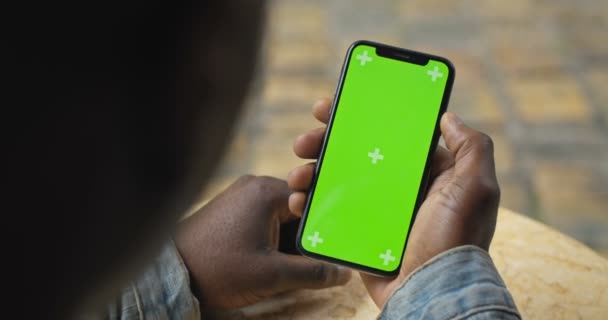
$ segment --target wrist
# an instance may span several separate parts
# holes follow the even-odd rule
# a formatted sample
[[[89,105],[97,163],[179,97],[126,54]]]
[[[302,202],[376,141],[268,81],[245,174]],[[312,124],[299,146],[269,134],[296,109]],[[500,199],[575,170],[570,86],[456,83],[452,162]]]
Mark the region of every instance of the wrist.
[[[476,245],[467,244],[451,248],[444,251],[411,268],[411,271],[407,272],[402,272],[399,276],[399,280],[397,285],[391,289],[387,296],[386,300],[382,302],[381,310],[385,306],[387,301],[390,300],[393,295],[407,284],[413,277],[438,261],[446,258],[449,256],[457,254],[464,251],[473,251],[478,252],[485,256],[491,260],[491,258],[486,250]]]
[[[191,267],[189,265],[186,252],[186,248],[180,240],[179,236],[176,236],[173,242],[176,249],[176,254],[178,262],[184,271],[187,279],[189,283],[189,287],[192,294],[199,302],[200,306],[204,305],[204,301],[201,287],[196,279],[194,272],[191,271]]]

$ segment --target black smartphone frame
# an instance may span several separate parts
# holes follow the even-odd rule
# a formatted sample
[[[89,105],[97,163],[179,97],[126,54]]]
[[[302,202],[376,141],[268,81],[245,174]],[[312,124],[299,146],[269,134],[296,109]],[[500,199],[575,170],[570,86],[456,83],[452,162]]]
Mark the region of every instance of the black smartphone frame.
[[[376,275],[390,277],[398,275],[400,270],[412,227],[415,221],[417,213],[427,193],[432,154],[436,149],[441,134],[439,125],[442,114],[447,110],[455,76],[455,70],[453,64],[446,58],[366,40],[359,40],[350,45],[344,60],[338,84],[331,108],[329,121],[324,136],[322,146],[315,168],[312,182],[308,192],[305,206],[296,237],[296,247],[301,254],[308,257],[350,267],[357,270]],[[377,55],[419,65],[427,65],[430,60],[440,61],[448,67],[449,72],[440,107],[436,119],[434,131],[423,173],[412,217],[401,256],[401,260],[394,270],[386,271],[308,251],[301,244],[304,226],[305,226],[324,157],[335,116],[353,51],[356,47],[362,45],[374,47]]]

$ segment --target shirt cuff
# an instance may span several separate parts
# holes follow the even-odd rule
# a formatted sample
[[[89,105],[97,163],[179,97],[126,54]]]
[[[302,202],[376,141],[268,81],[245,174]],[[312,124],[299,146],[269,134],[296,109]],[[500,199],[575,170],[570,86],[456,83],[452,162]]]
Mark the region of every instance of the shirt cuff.
[[[197,299],[191,292],[189,274],[172,240],[163,249],[152,265],[148,267],[139,279],[123,290],[122,295],[117,303],[110,305],[108,311],[108,319],[201,319],[199,303]]]
[[[392,293],[379,316],[379,319],[433,319],[437,320],[450,319],[521,319],[513,300],[487,252],[475,246],[468,245],[449,250],[435,257],[414,271],[399,288]]]

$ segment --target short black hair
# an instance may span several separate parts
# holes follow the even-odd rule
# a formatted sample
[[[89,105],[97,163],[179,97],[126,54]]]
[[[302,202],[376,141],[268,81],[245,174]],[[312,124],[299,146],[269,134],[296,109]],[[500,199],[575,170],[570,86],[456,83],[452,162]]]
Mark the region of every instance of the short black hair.
[[[98,292],[110,292],[140,269],[145,258],[154,255],[159,244],[172,233],[170,228],[198,194],[215,167],[225,147],[254,69],[264,11],[263,1],[127,1],[84,2],[73,4],[53,2],[26,11],[15,34],[20,38],[19,56],[20,81],[15,81],[19,92],[28,92],[21,100],[20,107],[24,116],[15,123],[11,171],[8,181],[13,185],[14,205],[23,208],[25,220],[19,227],[29,231],[16,241],[23,243],[23,263],[26,267],[26,289],[42,297],[36,309],[44,314],[43,318],[64,318],[89,296]]]

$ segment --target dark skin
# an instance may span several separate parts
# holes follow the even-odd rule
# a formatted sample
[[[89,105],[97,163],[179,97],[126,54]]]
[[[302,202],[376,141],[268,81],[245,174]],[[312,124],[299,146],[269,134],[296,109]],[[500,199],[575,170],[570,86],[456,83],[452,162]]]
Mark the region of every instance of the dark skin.
[[[399,276],[392,278],[384,278],[362,273],[361,276],[373,300],[379,307],[383,306],[391,293],[404,282],[413,271],[437,255],[450,249],[464,245],[474,245],[488,251],[494,233],[500,196],[500,191],[495,171],[492,141],[490,137],[465,125],[455,114],[445,113],[441,120],[441,132],[447,148],[439,146],[433,156],[430,183],[426,198],[419,210],[410,236]],[[306,191],[310,185],[313,176],[314,162],[294,169],[288,176],[289,187],[295,191],[289,198],[289,206],[292,212],[301,215],[305,203]],[[294,142],[294,152],[300,157],[306,159],[315,159],[319,155],[325,128],[319,128],[299,136]],[[330,101],[322,98],[313,107],[313,116],[326,125],[329,119]]]
[[[23,117],[10,119],[19,126],[11,133],[12,142],[6,153],[10,168],[5,184],[11,186],[13,196],[7,198],[10,215],[25,219],[14,224],[22,255],[17,258],[25,276],[15,287],[37,295],[36,305],[27,316],[36,319],[65,319],[81,310],[100,310],[152,260],[161,245],[173,235],[193,280],[191,286],[205,308],[238,307],[295,288],[319,288],[342,284],[349,279],[350,272],[327,264],[277,252],[277,234],[283,222],[293,219],[286,207],[299,214],[310,176],[292,173],[289,184],[298,192],[290,196],[286,183],[270,178],[243,178],[174,230],[179,217],[191,205],[213,172],[226,146],[252,76],[263,17],[263,1],[168,1],[162,2],[106,1],[78,5],[51,2],[45,7],[27,8],[16,31],[23,42],[17,62],[19,77],[14,80],[20,94],[20,105],[10,109],[27,111]],[[477,194],[479,181],[496,181],[489,167],[487,145],[482,157],[470,160],[479,143],[466,142],[461,150],[470,150],[459,159],[457,151],[448,145],[456,166],[451,172],[443,159],[433,172],[449,172],[458,176],[460,159],[487,170],[482,172],[461,171],[462,190],[443,206],[437,205],[439,211],[426,213],[429,223],[440,232],[410,241],[403,275],[437,253],[461,244],[472,243],[488,248],[496,212],[482,210],[498,201],[497,196],[468,199],[467,193]],[[366,278],[366,283],[377,304],[401,280]],[[316,158],[320,143],[318,131],[296,144],[296,153],[305,158]],[[326,121],[327,107],[318,107],[314,113]],[[488,142],[479,134],[470,134],[476,142]],[[421,216],[414,229],[426,230]],[[474,217],[482,219],[473,226],[468,223]]]
[[[270,177],[243,176],[195,214],[180,224],[175,241],[181,255],[190,273],[194,291],[202,305],[207,308],[234,308],[254,303],[278,293],[304,288],[317,289],[344,284],[350,279],[351,273],[348,269],[296,255],[279,252],[279,234],[281,226],[295,220],[297,216],[290,212],[287,205],[290,192],[285,181]]]
[[[289,174],[287,183],[276,178],[247,176],[242,177],[195,214],[180,224],[175,240],[191,276],[193,289],[203,306],[210,309],[239,307],[260,301],[275,294],[301,288],[322,288],[343,284],[350,279],[350,271],[330,264],[278,251],[280,228],[301,216],[306,191],[311,182],[314,164],[309,164],[294,169]],[[379,307],[383,306],[391,292],[404,282],[412,271],[442,252],[464,245],[474,245],[488,251],[494,231],[500,194],[494,170],[492,141],[488,136],[466,126],[454,114],[448,113],[442,118],[441,129],[448,148],[439,147],[434,155],[429,190],[413,227],[400,273],[396,278],[384,278],[361,273],[362,278],[372,298]],[[325,128],[319,128],[299,136],[294,143],[295,154],[306,159],[317,158]],[[323,123],[328,123],[330,100],[322,99],[313,106],[313,115]]]

